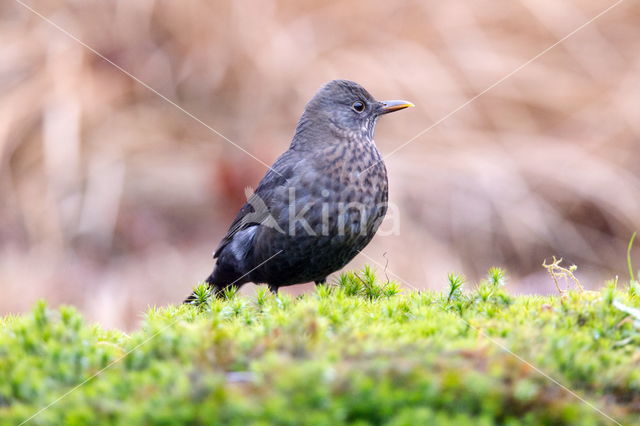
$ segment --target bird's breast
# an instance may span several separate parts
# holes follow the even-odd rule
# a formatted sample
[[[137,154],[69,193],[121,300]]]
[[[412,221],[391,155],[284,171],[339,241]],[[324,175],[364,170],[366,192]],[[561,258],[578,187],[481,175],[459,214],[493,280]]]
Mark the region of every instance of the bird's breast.
[[[268,205],[279,228],[266,230],[254,249],[256,263],[268,259],[267,254],[285,252],[283,264],[287,272],[287,280],[275,281],[273,277],[283,275],[283,271],[270,271],[278,265],[269,262],[263,272],[251,279],[273,282],[283,285],[320,279],[343,267],[366,246],[375,234],[387,211],[388,189],[386,169],[380,155],[371,142],[365,144],[337,145],[301,162],[285,185],[274,189]]]
[[[388,194],[388,185],[386,169],[379,153],[374,144],[370,141],[363,140],[349,143],[341,144],[328,151],[320,168],[322,174],[318,178],[322,190],[319,197],[323,230],[328,234],[342,236],[347,240],[375,233],[387,210]]]

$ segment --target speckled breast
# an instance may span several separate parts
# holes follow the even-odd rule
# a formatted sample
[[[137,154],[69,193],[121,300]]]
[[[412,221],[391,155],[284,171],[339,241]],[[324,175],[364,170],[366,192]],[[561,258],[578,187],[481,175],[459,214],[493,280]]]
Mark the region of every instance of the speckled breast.
[[[296,201],[297,209],[307,209],[300,217],[304,220],[294,226],[294,234],[288,237],[290,244],[284,243],[282,247],[287,258],[286,265],[287,274],[273,274],[273,276],[287,277],[285,281],[276,282],[279,286],[320,280],[343,267],[361,251],[372,239],[387,211],[388,193],[387,172],[381,157],[374,144],[369,141],[362,141],[337,146],[328,152],[324,152],[323,165],[320,174],[314,177],[314,182],[303,183],[301,191],[304,195]]]

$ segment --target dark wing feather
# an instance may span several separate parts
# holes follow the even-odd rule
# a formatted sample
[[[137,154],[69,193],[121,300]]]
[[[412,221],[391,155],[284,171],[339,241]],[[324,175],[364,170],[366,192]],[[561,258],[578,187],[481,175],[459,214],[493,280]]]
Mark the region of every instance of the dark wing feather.
[[[265,175],[254,192],[238,213],[225,236],[214,253],[213,257],[217,258],[221,252],[231,241],[238,232],[249,227],[259,225],[269,218],[270,214],[268,209],[274,190],[279,187],[285,186],[294,169],[298,165],[299,159],[299,152],[292,150],[288,150],[279,157],[274,164]],[[259,207],[263,206],[267,208],[260,208],[256,211],[255,206]]]

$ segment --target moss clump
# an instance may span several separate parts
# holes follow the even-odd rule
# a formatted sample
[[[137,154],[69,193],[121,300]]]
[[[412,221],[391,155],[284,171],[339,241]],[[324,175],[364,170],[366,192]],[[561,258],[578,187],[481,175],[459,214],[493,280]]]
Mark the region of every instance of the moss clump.
[[[568,292],[561,297],[511,296],[504,291],[505,275],[496,268],[472,290],[463,292],[463,278],[452,275],[446,292],[399,292],[397,284],[379,281],[368,268],[364,272],[343,274],[336,285],[320,286],[315,292],[296,298],[260,290],[254,299],[243,298],[230,291],[221,299],[210,299],[204,290],[194,305],[148,310],[141,330],[130,335],[85,324],[79,313],[67,307],[52,311],[40,302],[29,315],[0,319],[0,424],[17,424],[33,416],[32,424],[389,424],[607,424],[610,420],[535,370],[540,369],[616,420],[627,424],[640,415],[640,331],[632,310],[640,305],[640,298],[634,290],[617,290],[612,283],[600,292]]]

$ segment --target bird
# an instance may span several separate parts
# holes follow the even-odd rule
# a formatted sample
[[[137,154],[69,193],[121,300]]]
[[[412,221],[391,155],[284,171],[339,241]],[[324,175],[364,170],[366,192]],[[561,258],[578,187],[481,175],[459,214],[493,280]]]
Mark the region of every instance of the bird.
[[[248,282],[266,285],[275,294],[280,287],[309,282],[325,283],[329,274],[341,269],[371,241],[387,211],[388,197],[388,183],[386,167],[374,141],[374,132],[377,120],[383,115],[413,106],[411,102],[402,100],[378,101],[358,83],[347,80],[333,80],[322,86],[307,104],[297,124],[290,146],[271,166],[254,191],[246,191],[247,202],[240,210],[214,253],[215,265],[206,282],[213,293],[218,295],[231,286],[239,287]],[[185,303],[196,300],[193,292]]]

